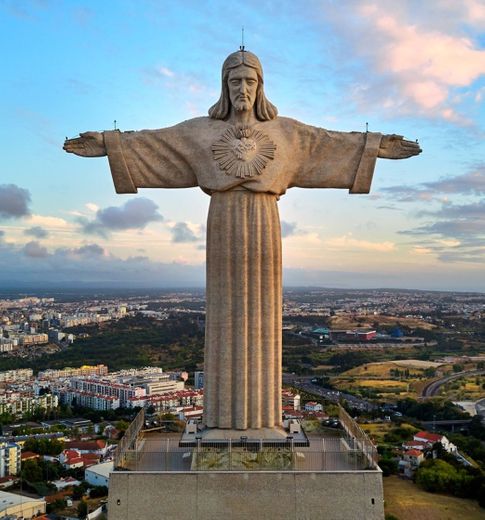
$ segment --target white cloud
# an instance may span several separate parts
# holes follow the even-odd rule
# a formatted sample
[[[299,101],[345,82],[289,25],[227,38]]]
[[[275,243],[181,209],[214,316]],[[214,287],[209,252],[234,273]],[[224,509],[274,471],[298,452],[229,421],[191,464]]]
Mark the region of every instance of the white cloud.
[[[420,246],[416,246],[413,248],[413,252],[416,254],[421,255],[428,255],[433,253],[433,250],[430,248],[428,248]]]
[[[163,66],[159,66],[157,70],[161,75],[167,77],[171,78],[175,76],[175,72],[168,68]]]
[[[351,232],[345,235],[328,239],[325,243],[329,248],[336,249],[349,250],[356,249],[370,251],[387,252],[391,252],[395,250],[395,243],[391,242],[391,241],[375,242],[353,238]]]
[[[30,216],[29,222],[33,225],[38,226],[45,227],[49,229],[64,229],[69,228],[74,226],[71,223],[59,217],[47,216],[34,214]]]
[[[99,206],[93,203],[88,202],[88,203],[85,204],[85,207],[90,211],[94,213],[95,213],[100,209]]]

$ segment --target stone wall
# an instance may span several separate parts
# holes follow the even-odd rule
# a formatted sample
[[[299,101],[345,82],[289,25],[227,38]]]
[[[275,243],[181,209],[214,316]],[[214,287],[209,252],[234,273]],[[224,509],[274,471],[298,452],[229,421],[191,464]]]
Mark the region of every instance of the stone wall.
[[[353,471],[312,473],[298,472],[201,472],[181,473],[137,472],[113,472],[110,477],[109,500],[109,520],[144,520],[148,519],[209,520],[219,519],[230,520],[262,519],[269,520],[311,520],[315,519],[334,520],[384,520],[382,475],[381,471]]]

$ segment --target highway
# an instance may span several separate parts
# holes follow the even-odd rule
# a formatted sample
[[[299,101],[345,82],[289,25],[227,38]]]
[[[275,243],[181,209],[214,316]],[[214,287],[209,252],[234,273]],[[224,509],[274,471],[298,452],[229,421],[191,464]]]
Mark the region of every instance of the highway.
[[[369,411],[377,408],[377,405],[371,403],[365,399],[343,392],[326,388],[311,382],[316,376],[300,376],[292,374],[283,374],[283,383],[290,385],[298,389],[323,397],[331,402],[338,403],[340,399],[344,399],[353,407],[365,411]]]
[[[450,381],[464,377],[477,375],[481,375],[485,374],[485,370],[470,370],[456,373],[431,382],[426,385],[423,389],[421,395],[422,398],[430,397],[435,396],[438,392],[440,387]]]

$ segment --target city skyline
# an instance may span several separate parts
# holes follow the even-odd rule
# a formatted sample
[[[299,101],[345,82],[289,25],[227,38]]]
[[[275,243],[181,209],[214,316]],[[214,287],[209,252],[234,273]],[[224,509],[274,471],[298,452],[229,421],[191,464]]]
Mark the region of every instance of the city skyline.
[[[137,195],[115,195],[107,160],[85,161],[62,152],[63,139],[86,130],[160,128],[206,113],[219,94],[221,61],[239,47],[241,26],[245,27],[245,46],[260,57],[265,71],[265,91],[282,115],[334,130],[363,132],[368,122],[370,130],[402,134],[421,143],[424,154],[405,162],[378,161],[370,196],[351,196],[338,190],[291,190],[280,200],[283,239],[284,284],[338,287],[385,287],[485,291],[485,185],[484,138],[485,8],[479,1],[469,0],[457,6],[450,2],[430,2],[423,6],[411,0],[386,13],[384,2],[307,2],[304,7],[287,2],[259,4],[255,2],[165,5],[154,2],[118,2],[116,11],[103,4],[72,2],[61,7],[49,2],[5,2],[0,6],[6,55],[1,137],[4,163],[0,180],[0,284],[68,282],[138,286],[200,286],[204,285],[205,223],[209,198],[199,190],[140,190]]]

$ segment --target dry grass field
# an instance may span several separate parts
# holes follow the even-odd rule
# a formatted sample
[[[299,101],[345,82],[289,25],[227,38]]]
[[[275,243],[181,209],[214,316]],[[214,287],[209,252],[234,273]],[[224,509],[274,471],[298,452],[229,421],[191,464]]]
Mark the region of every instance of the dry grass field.
[[[332,379],[332,384],[340,390],[349,390],[370,389],[380,394],[383,398],[392,396],[401,398],[408,397],[416,398],[420,393],[423,386],[430,377],[425,375],[425,371],[430,368],[434,369],[447,370],[447,366],[439,363],[411,359],[407,360],[376,362],[364,364],[347,371]]]
[[[384,437],[387,432],[396,425],[390,422],[380,422],[382,423],[360,424],[359,425],[368,435],[371,440],[376,444],[382,444],[384,441]]]
[[[423,491],[410,481],[401,479],[396,476],[383,478],[384,486],[385,510],[386,514],[392,514],[400,520],[483,520],[485,516],[485,509],[480,508],[475,500],[457,498],[445,495],[434,494]]]
[[[381,326],[400,326],[412,328],[420,328],[430,330],[436,328],[436,326],[428,323],[426,321],[415,318],[396,317],[376,315],[339,315],[337,316],[332,316],[329,321],[331,328],[338,329],[361,327],[369,327],[373,328],[376,322]]]
[[[359,425],[368,435],[375,444],[385,444],[384,436],[391,430],[397,426],[391,422],[377,422],[375,423],[360,423]],[[402,423],[400,428],[405,428],[409,430],[411,435],[415,433],[419,430],[412,425],[408,423]]]
[[[442,364],[433,362],[409,359],[411,360],[403,360],[369,363],[359,366],[341,374],[343,376],[362,376],[366,378],[374,377],[378,377],[382,378],[391,376],[391,370],[407,370],[420,376],[427,368],[439,368]]]
[[[482,387],[485,383],[485,376],[470,376],[472,377],[461,378],[450,382],[442,386],[440,390],[440,395],[452,400],[459,400],[463,401],[468,400],[474,401],[485,397],[485,388]]]

